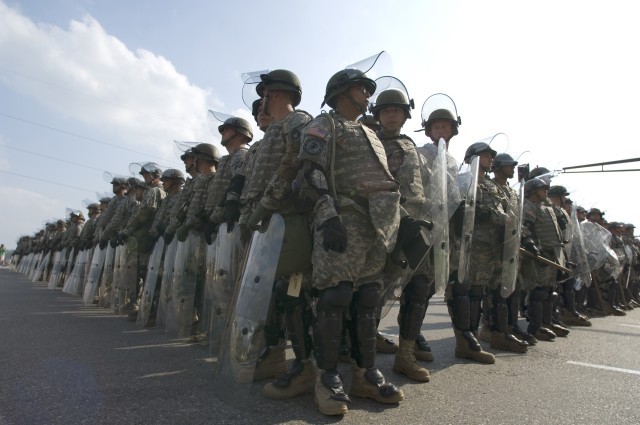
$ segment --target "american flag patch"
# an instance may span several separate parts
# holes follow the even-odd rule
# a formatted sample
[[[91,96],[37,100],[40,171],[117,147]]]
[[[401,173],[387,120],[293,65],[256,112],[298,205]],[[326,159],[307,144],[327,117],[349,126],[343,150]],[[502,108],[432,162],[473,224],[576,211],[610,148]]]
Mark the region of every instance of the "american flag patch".
[[[316,137],[321,139],[326,140],[329,133],[329,132],[324,129],[319,127],[313,126],[314,127],[309,127],[304,133],[308,136]]]

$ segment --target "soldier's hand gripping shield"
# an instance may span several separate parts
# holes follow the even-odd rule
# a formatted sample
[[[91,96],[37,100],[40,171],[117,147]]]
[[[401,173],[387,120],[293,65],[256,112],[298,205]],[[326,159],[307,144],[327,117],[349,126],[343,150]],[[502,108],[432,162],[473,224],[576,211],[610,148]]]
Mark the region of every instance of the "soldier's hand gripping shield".
[[[580,224],[577,217],[577,207],[573,205],[571,213],[571,227],[572,233],[571,244],[567,248],[570,261],[576,265],[571,274],[576,280],[574,286],[576,290],[580,290],[583,286],[590,287],[592,280],[590,270],[591,272],[587,256],[587,251],[581,225]]]
[[[193,326],[200,320],[196,306],[199,280],[204,281],[205,276],[201,274],[200,263],[204,261],[204,244],[198,232],[191,229],[185,242],[178,241],[174,263],[172,285],[172,316],[167,317],[166,329],[168,333],[179,338],[187,338],[191,335]]]
[[[165,329],[168,323],[173,323],[175,319],[174,319],[172,299],[173,287],[173,271],[175,262],[175,258],[177,250],[178,241],[174,238],[166,247],[163,261],[160,291],[160,296],[158,302],[156,321],[156,327],[159,329]]]
[[[215,257],[211,271],[207,276],[207,281],[210,285],[209,289],[211,298],[210,307],[209,345],[211,357],[217,355],[220,350],[225,328],[228,322],[234,290],[240,274],[243,261],[242,257],[243,251],[240,236],[240,229],[236,226],[231,233],[227,233],[227,226],[224,222],[220,227],[215,243]]]
[[[461,206],[463,208],[458,269],[458,282],[463,283],[466,277],[468,270],[475,216],[479,167],[479,158],[476,154],[470,161],[470,164],[466,164],[461,167],[461,171],[458,175],[458,186],[461,194],[464,194],[464,200]]]
[[[145,280],[140,299],[140,302],[136,324],[140,327],[144,327],[148,324],[153,308],[157,308],[157,299],[156,292],[161,275],[161,271],[163,256],[165,249],[164,238],[158,238],[155,244],[148,262],[147,271]]]
[[[91,258],[91,264],[87,278],[83,294],[83,301],[85,305],[91,305],[97,293],[101,274],[106,252],[106,249],[101,249],[97,244],[93,250]]]
[[[103,265],[104,263],[103,270],[99,285],[99,299],[98,306],[104,308],[110,308],[114,291],[114,281],[116,274],[116,248],[112,247],[110,243],[104,250]]]
[[[252,382],[257,361],[265,344],[265,337],[264,330],[278,262],[285,231],[285,223],[283,217],[277,214],[273,214],[269,222],[258,231],[253,234],[242,273],[231,303],[232,309],[229,313],[229,318],[220,348],[216,370],[216,377],[227,383],[248,384]]]

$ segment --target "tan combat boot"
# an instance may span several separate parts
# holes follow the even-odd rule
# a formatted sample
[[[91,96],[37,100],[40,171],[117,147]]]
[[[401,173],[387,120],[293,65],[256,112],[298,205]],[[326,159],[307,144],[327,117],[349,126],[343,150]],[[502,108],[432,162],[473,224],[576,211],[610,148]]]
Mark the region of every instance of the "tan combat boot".
[[[528,350],[528,343],[520,340],[511,334],[507,334],[503,332],[496,331],[491,333],[490,344],[491,348],[506,351],[517,353],[526,353]]]
[[[490,343],[492,339],[492,332],[490,328],[490,326],[488,322],[483,321],[480,326],[478,334],[478,338],[482,341]]]
[[[334,373],[327,373],[323,370],[318,370],[315,383],[314,396],[314,400],[321,413],[331,416],[342,415],[346,414],[348,411],[347,403],[351,401],[348,396],[344,393],[343,386],[340,376],[335,370]]]
[[[401,402],[404,398],[403,392],[393,384],[387,382],[381,372],[376,367],[368,368],[361,368],[354,363],[352,369],[352,382],[350,394],[356,397],[372,399],[384,404],[393,404]]]
[[[422,334],[419,334],[417,338],[416,338],[414,350],[413,352],[416,359],[422,361],[430,362],[435,361],[430,347],[428,343]]]
[[[456,340],[455,352],[455,356],[459,358],[467,359],[486,364],[495,364],[495,357],[490,353],[483,351],[482,348],[471,331],[463,332],[454,328],[454,332]]]
[[[429,371],[417,363],[414,351],[415,341],[405,340],[401,338],[400,340],[399,349],[395,356],[395,359],[393,367],[394,372],[406,375],[409,378],[415,381],[422,382],[429,382]]]
[[[398,345],[394,341],[383,336],[380,332],[376,332],[376,352],[380,353],[393,354],[398,351]]]
[[[278,346],[274,346],[268,347],[268,350],[265,356],[259,359],[255,368],[253,380],[255,381],[259,381],[270,378],[274,378],[285,374],[287,369],[287,365],[285,349],[285,345],[280,345]]]
[[[280,377],[273,382],[266,384],[263,389],[263,393],[266,397],[274,399],[288,399],[312,392],[316,381],[316,373],[315,368],[310,359],[304,360],[295,360],[289,364],[289,368],[284,376]]]

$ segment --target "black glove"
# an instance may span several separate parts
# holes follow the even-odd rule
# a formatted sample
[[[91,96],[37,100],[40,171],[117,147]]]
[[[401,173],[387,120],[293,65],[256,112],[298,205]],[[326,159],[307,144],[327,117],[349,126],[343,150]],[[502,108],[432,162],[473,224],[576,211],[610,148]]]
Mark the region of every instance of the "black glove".
[[[170,244],[174,237],[174,233],[172,233],[165,231],[163,235],[164,240],[166,245],[168,245]]]
[[[118,242],[118,237],[117,235],[110,239],[109,243],[112,248],[116,248],[118,245],[119,240]]]
[[[321,231],[323,243],[323,248],[327,251],[331,250],[335,252],[342,253],[346,250],[348,240],[346,229],[341,222],[339,217],[332,217],[321,224],[317,229]]]
[[[523,239],[522,244],[523,248],[533,254],[540,257],[540,253],[533,240],[529,238],[528,238],[524,240]]]
[[[407,241],[414,238],[418,236],[420,231],[420,224],[410,216],[405,216],[401,218],[398,233],[398,239],[403,241]]]
[[[106,248],[109,241],[105,239],[100,239],[99,244],[100,249],[102,249],[102,250]]]
[[[568,223],[568,221],[564,215],[565,214],[558,214],[557,217],[557,221],[560,228],[560,229],[564,231],[567,227]]]
[[[228,233],[232,232],[235,224],[238,220],[241,214],[238,201],[229,201],[229,200],[225,202],[224,210],[223,215],[224,213],[224,219],[227,225],[227,231]]]
[[[203,231],[205,240],[208,245],[211,245],[213,241],[213,236],[217,231],[218,225],[210,221],[206,221],[203,227]]]
[[[128,235],[123,232],[119,232],[117,236],[116,237],[116,241],[118,245],[124,245],[127,239],[128,239]]]

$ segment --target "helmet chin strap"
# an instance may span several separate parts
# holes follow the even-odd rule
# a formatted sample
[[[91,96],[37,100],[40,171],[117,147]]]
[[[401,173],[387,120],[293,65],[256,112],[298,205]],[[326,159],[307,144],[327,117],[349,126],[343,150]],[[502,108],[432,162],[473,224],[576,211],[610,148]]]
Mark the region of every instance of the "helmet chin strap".
[[[367,105],[362,105],[357,102],[349,92],[348,91],[345,95],[355,108],[359,111],[361,115],[365,115],[367,112],[368,103],[367,101]]]

